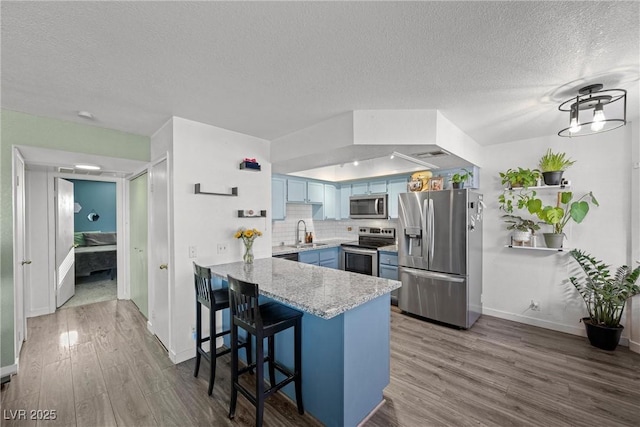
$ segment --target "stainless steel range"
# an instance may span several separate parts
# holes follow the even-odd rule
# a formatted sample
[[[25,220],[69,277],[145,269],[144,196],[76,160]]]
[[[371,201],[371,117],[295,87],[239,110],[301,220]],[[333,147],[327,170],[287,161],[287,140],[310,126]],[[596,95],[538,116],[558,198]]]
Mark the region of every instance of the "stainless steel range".
[[[340,268],[346,271],[375,276],[378,276],[378,248],[381,247],[395,244],[396,232],[395,228],[363,227],[359,227],[359,238],[357,242],[342,243],[343,254],[340,260]]]

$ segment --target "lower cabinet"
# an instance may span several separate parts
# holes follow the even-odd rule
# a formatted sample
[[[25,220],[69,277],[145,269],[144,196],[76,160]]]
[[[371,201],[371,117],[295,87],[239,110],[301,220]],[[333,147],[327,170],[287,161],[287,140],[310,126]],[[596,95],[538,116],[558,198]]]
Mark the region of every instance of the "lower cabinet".
[[[339,269],[339,247],[331,248],[314,250],[299,252],[298,261],[309,264],[331,268],[335,269]]]
[[[397,253],[393,252],[385,252],[381,251],[379,254],[379,277],[389,279],[395,280],[399,280],[398,263],[398,257]],[[393,305],[397,305],[398,295],[398,290],[391,291],[391,302]]]

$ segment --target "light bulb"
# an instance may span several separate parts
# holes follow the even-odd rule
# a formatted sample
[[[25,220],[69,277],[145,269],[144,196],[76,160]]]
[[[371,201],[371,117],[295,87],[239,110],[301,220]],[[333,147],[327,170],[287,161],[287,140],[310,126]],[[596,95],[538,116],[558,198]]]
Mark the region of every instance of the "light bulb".
[[[592,124],[591,125],[591,130],[595,132],[602,130],[604,127],[606,118],[604,114],[602,104],[597,104],[594,111]]]
[[[390,157],[390,159],[394,159],[395,155],[393,153]]]
[[[355,166],[358,166],[359,164],[359,163],[357,160],[353,162],[354,167]]]
[[[575,117],[571,119],[569,132],[573,134],[579,132],[581,129],[581,127],[576,118]]]

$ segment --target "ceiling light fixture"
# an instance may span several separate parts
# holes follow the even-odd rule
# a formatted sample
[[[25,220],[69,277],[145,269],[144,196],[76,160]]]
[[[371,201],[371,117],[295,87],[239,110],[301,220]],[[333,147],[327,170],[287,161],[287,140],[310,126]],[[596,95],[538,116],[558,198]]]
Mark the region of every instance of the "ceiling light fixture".
[[[439,169],[439,167],[430,163],[417,159],[408,155],[393,151],[392,156],[398,157],[411,162],[424,166],[431,169]]]
[[[77,164],[73,166],[77,169],[86,170],[100,170],[101,168],[100,166],[88,164]]]
[[[94,118],[93,114],[87,111],[80,111],[76,114],[80,117],[86,119],[93,120]]]
[[[626,125],[626,90],[620,89],[613,89],[603,90],[603,84],[593,84],[579,89],[577,96],[566,101],[559,106],[559,111],[569,112],[569,127],[561,130],[558,135],[564,137],[584,136],[612,130],[620,127]],[[579,113],[585,110],[593,110],[593,115],[581,114]],[[606,106],[607,112],[605,117],[605,108]],[[584,121],[580,121],[582,116]]]
[[[395,155],[393,154],[391,154],[390,157],[390,159],[394,159]]]
[[[359,164],[359,163],[357,160],[353,162],[354,167],[355,166],[358,166]]]

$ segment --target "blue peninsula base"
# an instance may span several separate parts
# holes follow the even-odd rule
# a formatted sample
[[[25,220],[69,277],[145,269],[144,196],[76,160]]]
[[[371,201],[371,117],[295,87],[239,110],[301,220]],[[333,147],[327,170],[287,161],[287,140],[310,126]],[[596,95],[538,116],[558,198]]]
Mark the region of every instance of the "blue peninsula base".
[[[303,366],[302,377],[303,399],[305,411],[327,426],[356,426],[366,418],[383,400],[383,390],[389,384],[390,372],[390,294],[387,293],[330,319],[324,319],[305,312],[302,321],[302,358]],[[293,329],[280,332],[276,337],[276,360],[285,366],[293,370]],[[291,383],[282,390],[291,399],[295,401],[294,387]],[[227,309],[223,314],[223,327],[229,328],[229,313]],[[229,346],[229,339],[225,336],[225,345]],[[240,357],[244,360],[244,352],[240,352]],[[265,302],[270,299],[261,297]]]

